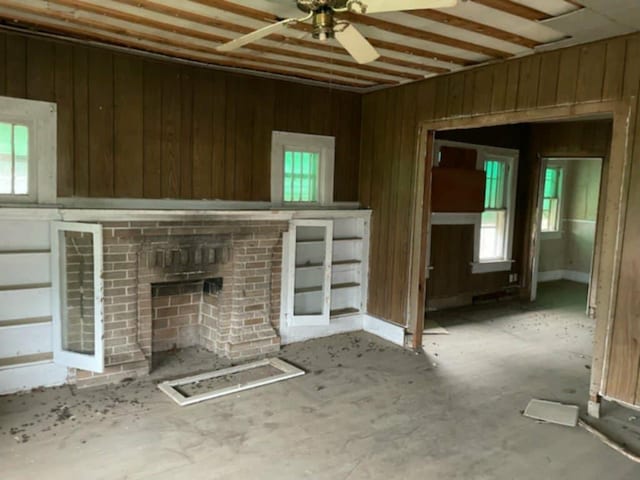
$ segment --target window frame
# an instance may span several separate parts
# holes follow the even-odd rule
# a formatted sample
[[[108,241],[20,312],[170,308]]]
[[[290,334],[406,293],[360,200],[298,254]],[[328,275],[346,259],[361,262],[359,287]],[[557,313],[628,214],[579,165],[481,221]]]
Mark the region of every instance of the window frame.
[[[543,165],[543,171],[541,191],[541,199],[544,203],[544,195],[546,180],[546,171],[550,168],[559,170],[560,174],[559,179],[557,196],[558,200],[557,209],[558,213],[556,221],[557,221],[556,229],[552,230],[542,230],[543,202],[540,207],[540,233],[543,239],[558,239],[562,237],[562,217],[564,197],[564,186],[565,176],[564,167],[561,165],[555,164],[551,161],[547,160]]]
[[[28,203],[51,204],[56,202],[57,160],[57,108],[55,103],[9,97],[0,96],[0,122],[27,126],[29,130],[28,190],[28,194],[0,194],[0,204],[21,204]]]
[[[480,260],[481,222],[482,214],[479,215],[478,224],[475,230],[474,247],[474,261],[472,265],[472,273],[486,273],[500,271],[509,271],[513,262],[513,239],[514,233],[517,180],[519,157],[519,151],[511,149],[485,146],[476,146],[477,152],[477,169],[483,171],[486,160],[496,160],[503,161],[506,167],[505,192],[504,191],[506,213],[503,252],[502,258]]]
[[[271,202],[277,206],[298,207],[305,207],[331,205],[333,201],[334,167],[335,155],[335,137],[279,131],[272,131],[271,161]],[[294,202],[284,201],[284,181],[284,154],[286,150],[319,153],[318,172],[318,196],[316,202]]]

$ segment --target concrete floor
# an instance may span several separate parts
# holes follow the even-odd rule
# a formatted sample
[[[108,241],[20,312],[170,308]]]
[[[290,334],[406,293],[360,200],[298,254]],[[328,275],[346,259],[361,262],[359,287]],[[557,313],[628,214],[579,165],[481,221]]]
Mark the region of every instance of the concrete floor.
[[[151,379],[80,391],[65,387],[0,398],[0,478],[4,479],[208,479],[475,479],[640,479],[640,465],[628,461],[583,430],[537,423],[520,415],[532,396],[584,404],[587,392],[593,325],[567,297],[559,301],[542,291],[540,304],[524,308],[514,303],[489,305],[437,316],[451,334],[425,337],[426,356],[407,352],[365,333],[343,335],[287,346],[281,355],[309,371],[303,377],[181,409],[155,388],[155,380],[219,363],[208,354],[192,349],[177,353],[174,363],[163,361]],[[617,411],[617,422],[625,423],[631,439],[640,439],[640,421],[630,421]]]

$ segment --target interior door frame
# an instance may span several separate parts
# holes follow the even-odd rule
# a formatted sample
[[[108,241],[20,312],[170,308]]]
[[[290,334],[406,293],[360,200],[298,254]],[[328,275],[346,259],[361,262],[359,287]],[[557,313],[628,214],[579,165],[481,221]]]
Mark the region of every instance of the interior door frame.
[[[625,222],[633,144],[630,140],[636,127],[635,122],[637,101],[635,97],[629,97],[622,100],[597,101],[559,106],[531,108],[526,110],[450,118],[420,122],[417,129],[416,170],[416,179],[413,190],[412,239],[410,247],[409,290],[407,298],[409,316],[408,328],[413,334],[413,349],[421,348],[424,323],[424,308],[426,297],[424,276],[430,211],[430,166],[432,161],[431,146],[436,131],[544,121],[612,118],[613,122],[606,190],[605,196],[601,198],[605,214],[601,227],[608,235],[603,238],[598,271],[597,302],[600,306],[596,316],[596,326],[590,388],[590,402],[599,402],[601,397],[606,397],[606,386],[611,334],[615,312]],[[530,278],[530,272],[525,272],[524,278]]]
[[[100,373],[104,372],[104,303],[103,260],[103,245],[102,226],[98,224],[53,221],[50,228],[51,236],[51,274],[52,284],[51,293],[52,315],[52,335],[53,357],[54,363],[69,367]],[[81,232],[92,234],[93,244],[94,330],[94,355],[82,354],[64,350],[62,344],[62,313],[66,306],[66,283],[64,279],[66,275],[65,253],[60,247],[60,234],[65,231]]]

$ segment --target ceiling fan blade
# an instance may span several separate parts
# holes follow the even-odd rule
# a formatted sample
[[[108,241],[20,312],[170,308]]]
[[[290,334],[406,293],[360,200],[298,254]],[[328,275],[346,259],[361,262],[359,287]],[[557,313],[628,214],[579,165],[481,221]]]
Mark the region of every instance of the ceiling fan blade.
[[[360,5],[357,1],[353,3],[353,8],[356,13],[377,13],[397,11],[423,9],[444,8],[455,6],[458,2],[458,0],[362,0],[362,5],[366,7],[366,11],[360,12]]]
[[[283,20],[254,31],[243,36],[216,47],[216,51],[227,52],[232,51],[245,45],[256,41],[282,30],[291,24],[308,19],[310,17],[306,17],[302,19],[298,19],[292,18]]]
[[[359,64],[366,64],[374,61],[381,56],[376,50],[362,34],[353,25],[349,24],[347,27],[340,31],[338,30],[335,31],[335,38]]]

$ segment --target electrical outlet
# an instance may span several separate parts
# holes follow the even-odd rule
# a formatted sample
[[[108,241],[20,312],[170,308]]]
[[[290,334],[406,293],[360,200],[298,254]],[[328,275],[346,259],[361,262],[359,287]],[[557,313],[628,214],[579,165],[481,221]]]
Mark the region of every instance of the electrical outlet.
[[[509,281],[510,283],[514,283],[518,281],[518,274],[516,273],[513,273],[509,274]]]

